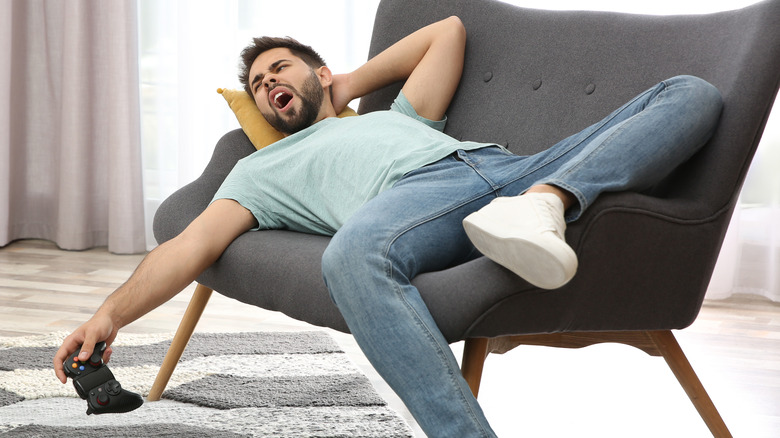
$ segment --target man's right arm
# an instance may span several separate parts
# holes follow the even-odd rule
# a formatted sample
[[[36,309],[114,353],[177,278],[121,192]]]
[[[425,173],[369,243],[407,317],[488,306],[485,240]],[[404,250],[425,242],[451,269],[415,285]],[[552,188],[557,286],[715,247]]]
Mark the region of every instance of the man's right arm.
[[[147,255],[127,282],[110,295],[92,318],[67,337],[54,358],[55,373],[62,383],[67,381],[61,364],[83,343],[80,355],[89,358],[95,343],[105,340],[110,346],[120,328],[134,321],[170,299],[182,290],[215,261],[235,238],[256,225],[255,217],[237,202],[230,200],[216,200],[178,236],[161,245]],[[106,360],[112,351],[108,349]]]

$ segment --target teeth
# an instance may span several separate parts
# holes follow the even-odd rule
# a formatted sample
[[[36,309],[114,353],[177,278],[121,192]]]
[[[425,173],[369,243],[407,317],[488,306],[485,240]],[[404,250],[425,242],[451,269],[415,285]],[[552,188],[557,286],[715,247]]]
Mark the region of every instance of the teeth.
[[[279,92],[281,93],[276,94],[274,98],[274,102],[278,107],[278,100],[281,96],[283,93]]]

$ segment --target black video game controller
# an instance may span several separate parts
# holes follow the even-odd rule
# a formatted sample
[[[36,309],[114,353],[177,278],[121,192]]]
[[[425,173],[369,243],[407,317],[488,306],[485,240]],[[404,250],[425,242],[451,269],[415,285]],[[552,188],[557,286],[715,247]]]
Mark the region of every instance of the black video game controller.
[[[73,379],[73,384],[79,396],[88,402],[87,414],[121,413],[133,411],[143,404],[143,399],[139,394],[124,390],[101,359],[106,348],[106,342],[99,342],[95,346],[91,357],[86,361],[80,361],[78,357],[80,349],[73,353],[64,363],[64,370],[66,375]]]

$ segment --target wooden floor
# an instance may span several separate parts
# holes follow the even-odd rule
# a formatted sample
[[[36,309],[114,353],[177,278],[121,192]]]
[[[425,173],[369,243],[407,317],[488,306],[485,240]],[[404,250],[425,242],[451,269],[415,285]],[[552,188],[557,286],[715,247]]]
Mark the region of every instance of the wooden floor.
[[[625,346],[601,345],[578,350],[561,350],[539,347],[521,347],[503,356],[491,356],[487,361],[480,396],[482,406],[499,436],[592,437],[707,437],[709,433],[662,360]],[[723,301],[706,301],[695,325],[674,333],[734,436],[756,438],[780,437],[780,304],[750,296],[743,296]],[[91,316],[107,295],[128,278],[143,256],[114,256],[101,249],[73,252],[59,250],[49,242],[30,240],[17,242],[0,249],[0,336],[22,336],[72,330]],[[275,313],[245,305],[215,294],[196,330],[218,332],[304,330],[319,329]],[[129,333],[174,332],[194,288],[190,287],[177,297],[123,330]],[[369,377],[382,395],[412,423],[409,413],[370,367],[350,336],[329,331]],[[458,358],[463,344],[454,344],[453,348]]]

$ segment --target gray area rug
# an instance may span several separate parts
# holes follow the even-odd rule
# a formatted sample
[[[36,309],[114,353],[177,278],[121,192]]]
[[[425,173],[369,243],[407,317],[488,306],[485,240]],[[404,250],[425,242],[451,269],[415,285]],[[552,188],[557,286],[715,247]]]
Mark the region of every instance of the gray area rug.
[[[64,436],[99,437],[412,437],[411,430],[401,417],[387,406],[365,377],[328,334],[321,332],[275,333],[196,333],[191,340],[160,402],[148,402],[133,412],[122,414],[85,415],[87,403],[78,397],[70,381],[64,386],[54,377],[51,360],[66,333],[57,333],[45,336],[0,338],[0,437],[41,437]],[[120,335],[115,342],[110,369],[125,389],[147,396],[173,335]]]

